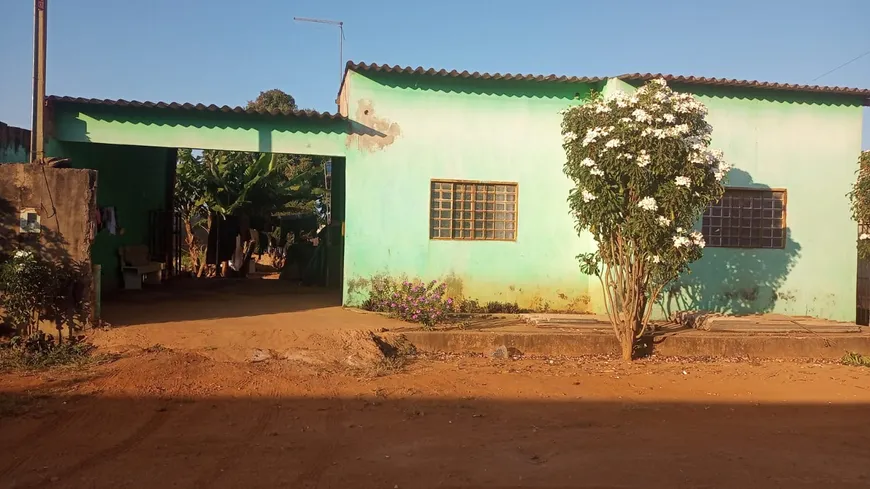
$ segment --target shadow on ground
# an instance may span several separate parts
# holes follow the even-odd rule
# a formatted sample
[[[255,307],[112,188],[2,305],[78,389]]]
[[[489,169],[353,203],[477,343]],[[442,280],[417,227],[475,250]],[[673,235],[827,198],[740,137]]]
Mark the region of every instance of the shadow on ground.
[[[306,287],[288,281],[263,279],[178,279],[169,280],[163,284],[136,291],[118,291],[104,298],[102,304],[102,319],[114,326],[123,326],[173,322],[249,317],[295,312],[341,306],[341,291],[315,287]]]
[[[521,401],[505,402],[470,398],[437,400],[387,395],[349,398],[177,398],[156,393],[146,398],[41,397],[41,408],[25,416],[0,418],[0,450],[7,455],[0,462],[0,486],[10,488],[66,488],[99,487],[155,488],[168,484],[180,488],[451,487],[508,488],[645,488],[712,487],[865,488],[870,484],[869,405],[820,405],[672,404],[649,402]],[[18,394],[7,394],[8,403]]]

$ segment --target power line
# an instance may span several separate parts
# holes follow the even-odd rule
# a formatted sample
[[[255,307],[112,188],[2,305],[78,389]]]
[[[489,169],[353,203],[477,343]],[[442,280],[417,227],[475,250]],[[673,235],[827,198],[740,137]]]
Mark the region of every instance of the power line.
[[[822,74],[811,80],[811,82],[814,82],[856,61],[870,54],[870,50],[867,51],[844,63]]]

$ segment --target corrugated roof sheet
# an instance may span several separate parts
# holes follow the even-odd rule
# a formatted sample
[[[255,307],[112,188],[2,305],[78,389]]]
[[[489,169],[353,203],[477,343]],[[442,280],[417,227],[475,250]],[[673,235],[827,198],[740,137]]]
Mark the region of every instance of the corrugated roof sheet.
[[[393,73],[422,75],[490,80],[509,80],[540,81],[581,83],[586,82],[597,82],[606,79],[598,77],[577,77],[561,76],[553,74],[547,75],[514,74],[508,73],[504,74],[498,73],[494,74],[452,70],[417,67],[408,67],[361,63],[350,61],[346,65],[346,70],[361,72],[367,71]]]
[[[280,111],[276,110],[270,111],[236,107],[185,103],[169,102],[146,102],[122,100],[94,99],[63,96],[51,96],[47,98],[50,103],[61,103],[118,107],[145,108],[153,108],[186,111],[214,112],[243,114],[277,116],[303,118],[310,118],[342,121],[347,119],[343,116],[326,112],[319,112],[311,110],[292,110]]]
[[[620,80],[628,80],[645,81],[662,78],[669,82],[704,85],[711,85],[735,87],[745,87],[788,91],[811,92],[828,93],[844,95],[870,96],[870,89],[831,86],[805,85],[758,81],[754,80],[745,80],[689,76],[655,73],[632,73],[618,76]]]
[[[614,77],[624,80],[645,81],[663,77],[666,81],[690,84],[756,88],[789,91],[827,93],[842,95],[852,95],[870,97],[870,89],[830,86],[804,85],[732,79],[689,76],[655,73],[630,73]],[[597,82],[605,80],[609,77],[581,77],[552,75],[544,75],[485,73],[463,71],[418,67],[407,67],[361,63],[349,61],[346,66],[348,70],[363,72],[367,71],[465,78],[503,80],[550,81],[561,82]]]

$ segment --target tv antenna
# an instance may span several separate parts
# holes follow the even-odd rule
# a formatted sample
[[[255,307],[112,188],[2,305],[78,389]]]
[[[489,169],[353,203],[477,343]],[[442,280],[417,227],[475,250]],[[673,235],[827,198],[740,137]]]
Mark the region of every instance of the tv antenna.
[[[317,23],[338,26],[340,32],[339,45],[340,71],[340,84],[344,73],[343,48],[343,44],[345,37],[343,29],[343,21],[338,21],[312,18],[294,17],[294,21],[300,22]]]

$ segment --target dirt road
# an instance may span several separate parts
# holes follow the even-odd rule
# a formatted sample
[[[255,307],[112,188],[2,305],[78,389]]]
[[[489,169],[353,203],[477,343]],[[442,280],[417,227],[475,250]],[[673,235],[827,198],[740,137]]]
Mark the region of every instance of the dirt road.
[[[784,363],[759,364],[642,362],[632,366],[600,361],[496,361],[479,358],[419,360],[399,373],[371,378],[340,370],[285,361],[256,363],[220,362],[191,352],[140,352],[81,373],[63,372],[0,376],[0,454],[0,488],[396,488],[461,487],[500,488],[749,488],[870,488],[870,370],[827,365]]]

